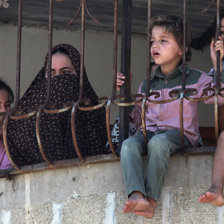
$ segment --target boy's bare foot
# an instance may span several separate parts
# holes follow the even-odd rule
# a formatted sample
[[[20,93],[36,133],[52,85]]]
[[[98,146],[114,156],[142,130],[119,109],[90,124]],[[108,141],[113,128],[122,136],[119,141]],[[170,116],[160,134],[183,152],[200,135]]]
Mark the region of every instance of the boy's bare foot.
[[[147,208],[149,209],[143,210],[137,210],[133,212],[137,215],[144,216],[144,217],[149,219],[154,217],[155,213],[155,208],[156,210],[157,205],[156,201],[153,199],[149,198],[147,199],[150,204],[151,205]]]
[[[132,192],[132,193],[128,200],[127,200],[123,209],[123,213],[133,212],[137,210],[146,210],[150,207],[150,203],[145,199],[142,193],[135,191],[136,192]]]
[[[198,201],[202,203],[209,203],[211,204],[219,207],[224,205],[224,199],[222,194],[220,193],[215,192],[210,190],[207,191],[199,197]]]

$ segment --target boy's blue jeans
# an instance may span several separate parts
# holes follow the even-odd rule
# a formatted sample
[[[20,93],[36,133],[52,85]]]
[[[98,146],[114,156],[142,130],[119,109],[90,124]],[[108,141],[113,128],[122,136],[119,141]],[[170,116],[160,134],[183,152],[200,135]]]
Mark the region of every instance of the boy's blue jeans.
[[[128,197],[134,191],[138,191],[147,197],[149,197],[157,201],[161,193],[162,188],[164,180],[169,164],[170,160],[170,156],[175,152],[182,147],[180,135],[180,131],[176,129],[159,132],[151,132],[147,131],[147,135],[148,143],[146,149],[144,142],[144,136],[142,132],[137,132],[134,136],[130,137],[123,142],[121,149],[121,165],[123,170],[123,174],[126,185],[126,190]],[[142,159],[142,155],[144,155],[147,154],[147,164],[144,175],[144,164]],[[185,146],[191,146],[190,142],[185,136]]]

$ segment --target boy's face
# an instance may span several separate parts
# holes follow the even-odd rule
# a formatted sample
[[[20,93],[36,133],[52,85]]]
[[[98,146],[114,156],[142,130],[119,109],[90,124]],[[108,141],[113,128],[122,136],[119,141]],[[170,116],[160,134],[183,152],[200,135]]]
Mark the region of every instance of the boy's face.
[[[152,30],[151,41],[151,54],[156,64],[160,65],[161,69],[164,74],[172,72],[177,66],[179,63],[182,57],[183,53],[176,40],[172,33],[167,33],[164,28],[159,26],[155,26]]]

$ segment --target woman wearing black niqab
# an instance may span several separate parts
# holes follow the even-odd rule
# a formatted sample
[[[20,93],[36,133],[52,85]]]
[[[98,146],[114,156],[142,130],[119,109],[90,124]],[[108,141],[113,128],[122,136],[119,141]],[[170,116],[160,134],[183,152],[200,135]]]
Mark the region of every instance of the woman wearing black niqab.
[[[80,55],[76,48],[67,44],[59,44],[52,49],[52,67],[50,95],[48,105],[56,105],[56,109],[63,108],[66,103],[71,102],[75,102],[79,99],[80,69]],[[71,125],[71,109],[69,111],[57,114],[50,114],[42,113],[40,121],[40,137],[45,153],[50,161],[62,160],[76,158],[77,156],[72,140]],[[19,166],[35,164],[44,162],[39,149],[36,136],[36,115],[22,120],[9,120],[7,130],[8,147],[14,162]],[[92,156],[106,153],[105,148],[105,144],[107,139],[106,134],[105,108],[101,108],[96,110],[86,112],[77,110],[75,116],[76,137],[80,151],[83,156]],[[47,86],[47,56],[44,65],[19,102],[18,108],[24,115],[36,109],[45,103]],[[91,106],[98,104],[98,97],[92,87],[88,80],[85,69],[84,68],[83,89],[83,99],[89,98],[91,102]],[[53,58],[57,55],[62,55],[70,59],[71,66],[64,65],[62,60],[58,61],[63,65],[58,69],[54,64]]]

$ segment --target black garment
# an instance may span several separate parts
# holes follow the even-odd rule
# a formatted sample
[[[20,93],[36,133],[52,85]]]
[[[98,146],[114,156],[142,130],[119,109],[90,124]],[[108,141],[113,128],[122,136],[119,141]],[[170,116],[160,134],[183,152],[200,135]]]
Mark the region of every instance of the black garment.
[[[73,143],[71,129],[71,109],[69,111],[57,114],[47,114],[43,112],[41,115],[40,124],[40,134],[42,144],[47,156],[50,161],[69,159],[77,157]],[[32,117],[19,120],[9,120],[8,127],[8,132],[7,136],[9,149],[13,159],[18,166],[29,165],[44,162],[38,147],[36,136],[36,116],[32,116]],[[83,156],[89,156],[106,153],[105,146],[104,148],[107,139],[106,134],[105,108],[85,112],[77,110],[76,115],[76,134],[80,151]],[[56,105],[57,109],[65,107],[65,104],[69,102],[77,102],[79,95],[80,69],[80,56],[78,51],[70,45],[65,44],[61,44],[54,47],[53,50],[60,48],[66,50],[75,68],[77,74],[75,75],[68,74],[56,76],[51,80],[51,86],[50,99],[46,108],[53,104]],[[20,101],[18,108],[22,110],[24,115],[34,110],[45,102],[47,86],[47,80],[45,77],[47,58],[46,56],[44,67],[40,71]],[[85,71],[84,70],[83,91],[83,99],[87,98],[91,100],[91,105],[95,105],[98,104],[98,98],[90,83],[89,82]]]

